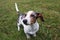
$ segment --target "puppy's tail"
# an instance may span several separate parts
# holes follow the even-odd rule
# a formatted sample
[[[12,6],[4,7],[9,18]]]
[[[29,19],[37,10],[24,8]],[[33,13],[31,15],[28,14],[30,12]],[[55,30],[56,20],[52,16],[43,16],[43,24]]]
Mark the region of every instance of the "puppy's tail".
[[[19,10],[16,2],[15,4],[15,8],[18,14],[19,14]]]

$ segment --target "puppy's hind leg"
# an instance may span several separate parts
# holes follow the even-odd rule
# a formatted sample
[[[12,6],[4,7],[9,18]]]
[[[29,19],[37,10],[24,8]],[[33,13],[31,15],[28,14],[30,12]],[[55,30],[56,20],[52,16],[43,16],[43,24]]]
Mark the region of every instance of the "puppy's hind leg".
[[[18,31],[20,31],[20,25],[22,24],[18,23],[17,22]]]

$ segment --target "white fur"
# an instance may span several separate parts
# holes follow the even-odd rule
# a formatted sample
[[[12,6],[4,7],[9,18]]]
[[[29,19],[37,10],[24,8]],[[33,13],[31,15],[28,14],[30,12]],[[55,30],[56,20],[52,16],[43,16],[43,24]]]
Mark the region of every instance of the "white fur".
[[[21,18],[22,16],[19,17],[19,23],[17,23],[18,29],[19,32],[20,30],[20,25],[22,24],[24,28],[24,33],[26,34],[27,38],[30,38],[30,35],[28,34],[32,34],[35,38],[36,37],[36,33],[39,29],[39,25],[37,21],[33,24],[31,25],[25,25],[23,22],[24,19],[27,19],[28,20],[28,24],[30,24],[30,14],[34,14],[34,11],[28,11],[26,17],[22,19]],[[16,3],[15,2],[16,11],[19,11]]]

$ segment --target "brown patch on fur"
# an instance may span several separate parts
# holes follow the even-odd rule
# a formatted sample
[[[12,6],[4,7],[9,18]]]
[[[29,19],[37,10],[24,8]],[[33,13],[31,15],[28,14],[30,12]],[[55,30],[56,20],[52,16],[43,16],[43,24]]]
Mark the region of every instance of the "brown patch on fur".
[[[36,18],[32,17],[30,17],[31,19],[31,24],[32,24],[36,22]]]
[[[31,14],[30,16],[31,22],[31,24],[34,24],[36,21],[36,16]]]

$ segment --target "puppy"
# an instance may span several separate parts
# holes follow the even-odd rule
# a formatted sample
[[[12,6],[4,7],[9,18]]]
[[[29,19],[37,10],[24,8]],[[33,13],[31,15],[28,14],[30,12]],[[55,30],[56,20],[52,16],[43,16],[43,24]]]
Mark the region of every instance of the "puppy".
[[[37,12],[32,11],[28,11],[28,12],[24,14],[20,13],[19,12],[17,5],[17,3],[15,3],[15,7],[17,12],[19,15],[18,22],[17,23],[18,31],[20,31],[20,25],[23,25],[24,29],[24,33],[26,34],[27,39],[29,39],[31,34],[32,35],[35,37],[36,37],[36,33],[39,29],[39,25],[37,21],[38,18],[40,18],[43,23],[44,21],[42,14]]]

